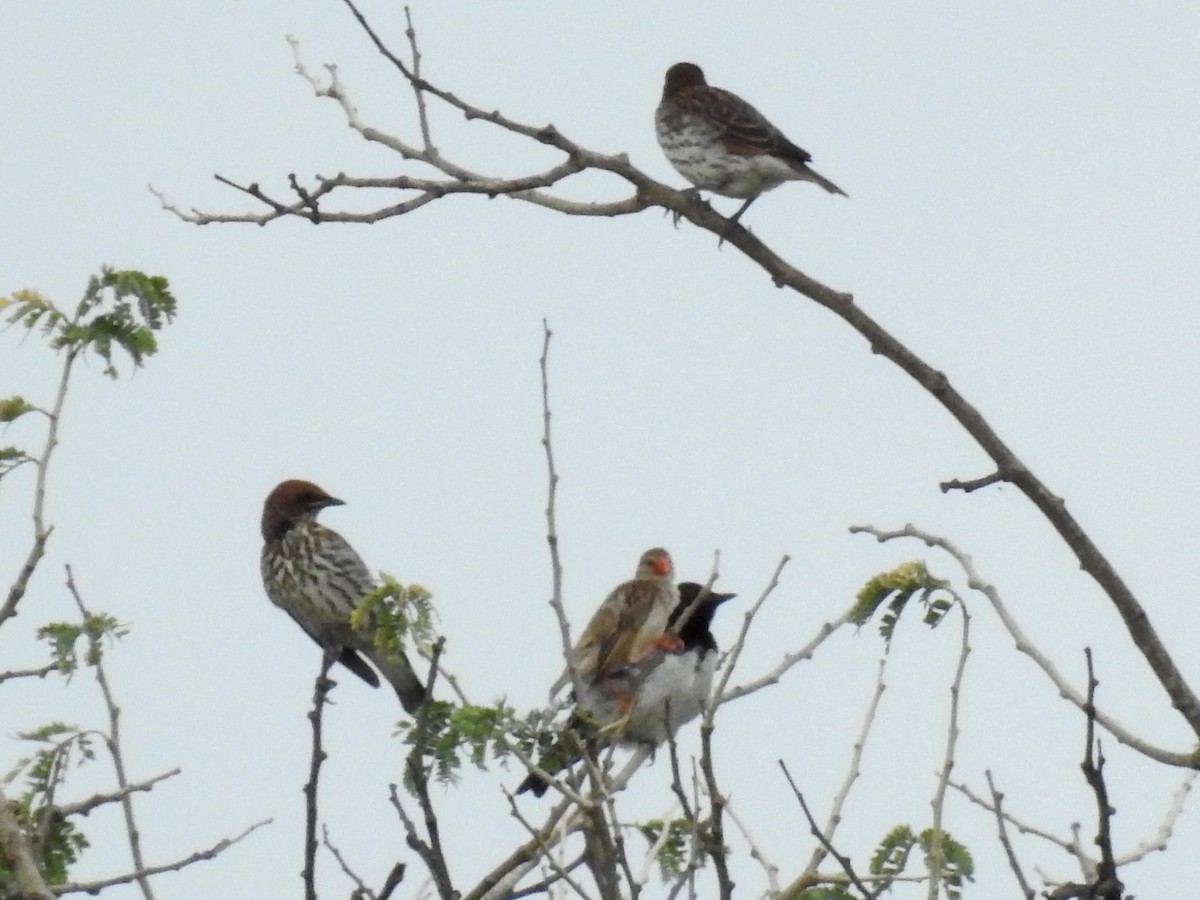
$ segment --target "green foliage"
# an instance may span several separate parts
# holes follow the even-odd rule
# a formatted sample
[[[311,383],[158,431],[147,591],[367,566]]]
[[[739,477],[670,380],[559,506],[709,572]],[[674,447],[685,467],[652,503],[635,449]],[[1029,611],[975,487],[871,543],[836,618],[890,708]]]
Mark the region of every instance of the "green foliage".
[[[69,316],[48,299],[35,291],[23,290],[0,300],[0,311],[9,311],[7,321],[32,330],[39,327],[55,349],[66,349],[73,354],[91,349],[105,361],[104,373],[115,379],[118,373],[113,360],[113,348],[120,348],[128,354],[135,367],[141,367],[145,358],[157,352],[157,342],[154,334],[175,317],[176,301],[170,291],[167,279],[133,270],[116,270],[104,266],[99,275],[92,275],[74,314]]]
[[[102,659],[103,639],[118,640],[127,634],[128,630],[112,617],[104,614],[95,614],[86,617],[79,623],[50,623],[38,628],[38,637],[50,644],[53,656],[60,671],[69,675],[79,667],[79,655],[76,647],[80,637],[87,637],[87,646],[84,660],[84,665],[95,665]]]
[[[381,584],[362,599],[352,615],[351,622],[353,627],[358,628],[368,625],[374,629],[376,647],[391,652],[402,652],[406,639],[427,653],[437,639],[431,593],[418,584],[405,586],[386,573],[381,573]]]
[[[445,784],[457,783],[462,765],[468,761],[480,769],[485,768],[489,754],[497,760],[509,756],[512,735],[526,728],[517,718],[513,709],[502,701],[493,706],[462,705],[436,700],[429,703],[422,709],[416,722],[402,721],[397,729],[407,745],[416,748],[419,743],[426,774]],[[406,769],[404,782],[407,789],[412,792],[411,773]]]
[[[925,855],[927,867],[933,868],[940,856],[941,883],[949,900],[961,900],[964,881],[973,881],[974,868],[971,855],[965,846],[955,840],[946,832],[941,832],[935,853],[935,841],[940,835],[932,829],[926,829],[917,837]]]
[[[21,397],[15,395],[11,397],[0,399],[0,423],[8,423],[13,421],[23,415],[36,409],[37,408],[30,404]]]
[[[932,829],[927,829],[915,836],[910,827],[901,824],[884,837],[871,860],[870,873],[892,880],[903,873],[914,847],[920,846],[926,870],[938,868],[943,887],[949,900],[960,900],[964,881],[973,881],[973,861],[969,851],[946,832],[941,832],[935,849],[935,839],[939,834]]]
[[[935,628],[944,618],[952,603],[944,594],[950,593],[949,583],[931,575],[922,561],[911,561],[874,577],[857,593],[857,602],[852,615],[852,621],[861,626],[870,620],[879,608],[886,603],[887,609],[880,621],[879,631],[886,641],[890,642],[899,619],[910,600],[916,597],[925,609],[923,623]]]
[[[657,859],[663,883],[671,883],[683,875],[687,861],[687,847],[696,830],[693,824],[685,819],[675,819],[665,822],[659,819],[654,819],[636,826],[652,847],[657,843],[666,827],[667,835],[659,849]]]
[[[0,447],[0,478],[1,478],[20,466],[26,463],[34,462],[34,459],[22,450],[16,447],[8,446],[10,447]]]
[[[92,734],[65,723],[55,722],[17,736],[21,739],[41,745],[33,754],[20,760],[3,780],[8,784],[25,771],[26,789],[12,804],[12,809],[33,851],[43,877],[50,886],[67,882],[68,869],[88,845],[88,840],[61,811],[55,800],[55,795],[73,764],[77,766],[93,760]],[[12,872],[0,856],[0,888],[5,888],[12,879]]]

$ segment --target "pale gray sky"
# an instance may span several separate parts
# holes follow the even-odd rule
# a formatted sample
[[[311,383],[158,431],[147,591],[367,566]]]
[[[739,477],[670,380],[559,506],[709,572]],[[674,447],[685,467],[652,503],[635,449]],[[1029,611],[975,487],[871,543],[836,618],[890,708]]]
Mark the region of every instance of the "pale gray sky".
[[[751,636],[736,683],[764,672],[844,608],[868,577],[910,557],[957,578],[951,563],[917,544],[878,546],[846,526],[921,524],[968,549],[1034,639],[1082,686],[1084,644],[1096,648],[1102,704],[1151,740],[1183,751],[1191,742],[1107,602],[1028,503],[1011,487],[943,496],[938,481],[986,474],[985,458],[932,400],[829,313],[773,286],[733,248],[653,212],[613,221],[571,219],[503,199],[449,198],[381,226],[186,226],[161,210],[146,184],[208,211],[254,208],[211,174],[285,191],[287,174],[420,172],[360,140],[294,72],[285,34],[294,34],[310,67],[333,61],[367,121],[415,139],[411,95],[334,0],[249,4],[226,2],[5,7],[0,16],[0,55],[6,62],[0,230],[0,294],[32,286],[69,305],[102,262],[169,276],[182,310],[145,372],[113,386],[93,363],[74,385],[51,485],[52,546],[19,618],[0,636],[0,668],[32,663],[28,635],[43,620],[71,615],[59,574],[69,560],[90,603],[134,626],[111,662],[134,777],[181,765],[185,773],[138,802],[148,859],[173,859],[268,815],[276,823],[218,860],[161,881],[159,897],[280,896],[298,890],[314,647],[263,595],[258,572],[260,502],[282,477],[308,477],[348,503],[324,515],[373,565],[434,591],[453,666],[475,698],[538,705],[561,663],[549,598],[537,364],[543,316],[555,330],[551,361],[567,602],[577,624],[652,544],[669,547],[682,577],[703,578],[720,547],[723,587],[742,596],[718,615],[715,632],[726,646],[783,552],[794,558]],[[1194,458],[1200,346],[1200,134],[1196,4],[853,3],[562,6],[414,3],[427,77],[464,98],[631,160],[668,184],[681,184],[654,143],[652,116],[667,65],[686,58],[770,116],[851,199],[789,184],[757,201],[744,222],[797,267],[843,291],[947,375],[1073,510],[1134,589],[1195,685],[1194,552],[1200,489]],[[812,842],[774,763],[783,757],[819,811],[841,783],[881,645],[870,630],[837,636],[778,686],[722,710],[718,728],[721,782],[785,876],[803,868]],[[1013,813],[1062,835],[1077,820],[1091,837],[1095,805],[1078,772],[1084,724],[1010,642],[980,597],[976,597],[957,776],[979,786],[990,766]],[[894,823],[924,828],[941,754],[958,625],[927,634],[912,621],[893,650],[884,704],[837,844],[861,860]],[[397,857],[412,861],[384,788],[401,774],[394,697],[343,678],[331,711],[322,807],[335,840],[374,884]],[[439,799],[456,881],[465,887],[523,835],[496,786],[521,777],[473,773]],[[1118,851],[1151,837],[1180,778],[1107,740]],[[554,155],[434,107],[435,138],[452,159],[500,174],[544,168]],[[93,685],[3,686],[4,766],[22,752],[10,735],[53,718],[101,722]],[[1196,878],[1200,817],[1188,809],[1169,849],[1122,873],[1132,893],[1165,898]],[[1013,893],[989,817],[952,797],[945,826],[976,853],[980,897]],[[0,391],[48,403],[57,363],[41,344],[0,335]],[[16,477],[0,494],[0,560],[9,578],[27,551],[27,483]],[[92,817],[80,878],[125,868],[115,818]],[[662,762],[636,776],[630,809],[665,812],[668,769]],[[376,2],[363,7],[397,50],[404,48],[401,8]],[[1024,838],[1022,860],[1073,877],[1064,855]],[[739,891],[754,897],[763,881],[751,864],[738,866]],[[328,860],[320,880],[329,897],[350,891]],[[624,190],[592,177],[572,195],[611,196]],[[36,441],[31,419],[7,431],[4,444]]]

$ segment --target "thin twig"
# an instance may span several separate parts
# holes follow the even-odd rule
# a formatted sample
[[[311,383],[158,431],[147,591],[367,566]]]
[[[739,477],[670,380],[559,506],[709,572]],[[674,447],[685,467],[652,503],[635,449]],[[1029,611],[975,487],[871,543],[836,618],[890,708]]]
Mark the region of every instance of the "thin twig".
[[[96,652],[93,664],[97,682],[103,695],[109,718],[110,728],[106,740],[121,793],[120,799],[135,873],[143,873],[146,869],[140,845],[140,836],[135,819],[129,781],[124,764],[120,733],[120,709],[117,705],[106,676],[101,653]],[[91,617],[74,582],[71,566],[66,564],[66,585],[84,620]],[[136,874],[136,879],[143,896],[148,900],[156,900],[147,875]],[[94,650],[100,638],[89,634]]]
[[[880,657],[875,685],[857,740],[853,746],[849,767],[841,786],[832,803],[822,834],[830,844],[842,819],[842,812],[853,784],[861,774],[861,762],[866,743],[875,720],[880,702],[886,687],[884,679],[888,657],[885,653]],[[819,842],[804,871],[784,893],[788,896],[813,882],[828,853],[827,844]]]
[[[440,837],[440,828],[428,790],[428,770],[423,761],[428,747],[430,706],[427,702],[418,712],[413,747],[406,759],[406,769],[423,814],[428,842],[420,839],[409,821],[405,821],[408,845],[419,854],[426,865],[442,900],[451,900],[458,896],[452,885]],[[444,638],[439,638],[432,648],[430,669],[425,696],[431,696],[439,668],[438,664],[444,647]],[[399,799],[394,784],[391,789],[394,805],[399,809]]]
[[[777,586],[783,569],[792,558],[785,553],[781,558],[772,575],[770,580],[752,607],[744,613],[742,627],[729,655],[721,678],[706,706],[705,715],[705,723],[710,725],[716,708],[734,698],[735,692],[726,695],[725,690],[740,657],[751,625],[756,614]]]
[[[322,825],[322,843],[331,853],[345,875],[355,883],[356,889],[352,895],[356,898],[367,898],[367,900],[377,900],[377,896],[363,880],[349,865],[339,850],[330,840],[327,826]]]
[[[177,768],[152,777],[140,782],[131,783],[126,786],[115,791],[98,793],[84,800],[58,806],[56,811],[62,816],[81,815],[86,816],[95,808],[106,804],[119,801],[129,794],[137,792],[149,792],[157,783],[180,774],[181,769]]]
[[[967,586],[986,597],[1014,641],[1016,649],[1031,658],[1051,681],[1061,696],[1083,712],[1086,704],[1085,696],[1071,685],[1054,664],[1026,635],[1008,609],[998,589],[982,577],[976,568],[972,557],[947,539],[918,528],[910,523],[901,529],[885,530],[869,525],[851,526],[851,533],[869,534],[882,543],[902,538],[915,538],[929,546],[939,548],[955,559],[967,577]],[[1107,714],[1096,709],[1094,719],[1120,742],[1153,760],[1173,766],[1195,768],[1200,762],[1200,752],[1193,750],[1183,752],[1171,751],[1151,744]]]
[[[0,684],[11,679],[16,679],[32,677],[43,678],[51,672],[57,671],[59,667],[58,661],[54,661],[37,668],[0,672]]]
[[[712,735],[715,727],[711,717],[714,710],[708,710],[700,727],[702,749],[701,756],[701,768],[710,805],[709,828],[706,835],[706,852],[712,860],[717,877],[720,900],[730,900],[735,884],[729,870],[723,828],[723,812],[726,801],[717,784],[712,755]]]
[[[547,321],[543,319],[543,344],[539,364],[541,380],[543,430],[542,442],[547,466],[547,504],[545,510],[547,529],[546,539],[549,548],[552,580],[552,593],[549,603],[554,612],[559,629],[561,647],[577,696],[583,696],[573,652],[569,622],[564,609],[562,591],[563,573],[559,551],[559,541],[556,522],[556,501],[559,479],[553,454],[551,421],[552,415],[549,400],[548,358],[552,333]]]
[[[81,893],[96,894],[105,888],[147,878],[151,876],[179,870],[201,861],[211,860],[232,846],[238,843],[259,828],[272,823],[274,819],[268,818],[253,824],[233,838],[224,838],[205,850],[195,852],[172,863],[149,867],[124,875],[88,882],[72,882],[55,886],[54,893],[59,896],[70,893]]]
[[[320,769],[326,757],[322,741],[323,711],[327,703],[328,695],[335,683],[329,677],[329,672],[338,655],[338,651],[332,648],[326,648],[322,655],[321,665],[314,683],[313,705],[308,714],[312,731],[312,745],[308,780],[304,786],[306,820],[302,876],[306,900],[316,900],[315,869],[317,848],[318,792]]]
[[[991,771],[987,770],[985,774],[991,795],[997,826],[1000,843],[1005,852],[1010,867],[1026,900],[1035,900],[1035,891],[1029,886],[1007,833],[1005,818],[1002,809],[1003,794],[996,788]]]
[[[1087,707],[1086,750],[1081,767],[1085,777],[1095,796],[1097,807],[1098,830],[1095,842],[1101,852],[1091,896],[1098,900],[1121,900],[1124,886],[1118,877],[1112,844],[1111,820],[1116,811],[1111,805],[1103,772],[1105,761],[1100,743],[1095,734],[1095,713],[1094,696],[1098,682],[1095,677],[1092,652],[1090,646],[1084,649],[1087,666],[1088,684]]]
[[[970,652],[970,617],[965,604],[958,595],[951,592],[954,597],[954,603],[962,614],[961,648],[955,673],[950,689],[951,697],[949,722],[943,763],[931,804],[932,812],[932,835],[926,861],[930,876],[927,894],[928,900],[937,900],[945,864],[943,819],[946,791],[954,765],[956,747],[959,734],[959,711],[961,699],[961,690],[967,659]]]
[[[46,526],[44,516],[47,475],[52,455],[58,443],[58,432],[72,369],[75,361],[81,351],[81,344],[69,346],[66,352],[53,407],[47,414],[48,422],[45,444],[35,463],[36,475],[32,516],[33,526],[33,543],[17,577],[9,589],[6,601],[0,609],[0,625],[16,614],[18,605],[25,593],[31,578],[45,552],[46,544],[54,528]]]
[[[784,761],[779,759],[778,764],[782,770],[809,824],[811,833],[822,843],[830,855],[834,857],[841,866],[852,883],[862,894],[864,898],[872,898],[876,896],[875,892],[870,891],[855,873],[851,860],[837,851],[831,841],[827,840],[819,828],[803,796],[792,777]]]

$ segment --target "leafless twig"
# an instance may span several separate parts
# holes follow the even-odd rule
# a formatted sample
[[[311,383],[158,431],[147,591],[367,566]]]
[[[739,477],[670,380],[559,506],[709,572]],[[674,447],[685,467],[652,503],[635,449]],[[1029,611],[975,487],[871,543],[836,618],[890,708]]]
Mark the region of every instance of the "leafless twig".
[[[944,834],[942,826],[946,792],[954,765],[955,749],[959,735],[959,711],[963,678],[970,649],[970,617],[965,604],[957,594],[953,594],[954,602],[962,616],[961,648],[955,673],[951,686],[951,698],[949,722],[944,759],[931,805],[932,811],[932,835],[926,861],[930,877],[927,893],[928,900],[938,900],[945,859],[943,842]]]
[[[1029,885],[1021,868],[1007,833],[1006,823],[1002,808],[1003,794],[997,790],[990,770],[985,773],[990,792],[997,825],[999,840],[1004,850],[1011,869],[1026,900],[1034,900],[1035,892]]]
[[[327,704],[328,694],[335,684],[329,677],[329,672],[339,653],[335,649],[326,648],[322,655],[321,665],[314,683],[313,705],[308,714],[312,731],[312,746],[309,775],[303,790],[305,800],[306,820],[304,851],[304,862],[302,873],[306,900],[316,900],[315,867],[317,849],[318,789],[320,770],[326,756],[322,741],[323,712]]]
[[[82,893],[95,894],[106,888],[136,880],[147,879],[151,876],[180,870],[198,862],[210,860],[239,842],[259,828],[272,823],[273,819],[268,818],[253,824],[232,838],[224,838],[205,850],[195,852],[172,863],[149,867],[120,876],[88,882],[72,882],[54,887],[54,894]]]
[[[792,777],[784,761],[781,758],[778,762],[809,824],[811,832],[842,867],[850,881],[862,894],[864,898],[874,898],[876,894],[868,889],[855,873],[851,860],[837,851],[832,842],[827,839],[818,826],[803,796]]]
[[[1067,680],[1048,657],[1026,635],[1007,608],[998,589],[983,578],[976,568],[972,557],[947,539],[909,524],[901,529],[887,531],[870,525],[852,526],[850,532],[869,534],[882,543],[902,538],[914,538],[946,552],[960,565],[967,577],[967,587],[986,597],[1015,643],[1016,649],[1030,657],[1053,683],[1060,695],[1082,711],[1086,704],[1085,696],[1069,684]],[[1169,765],[1193,768],[1200,764],[1200,754],[1195,751],[1175,752],[1149,743],[1107,714],[1096,710],[1095,719],[1120,742],[1150,758]]]
[[[105,736],[106,744],[113,762],[119,788],[121,793],[120,797],[136,880],[143,895],[148,900],[154,900],[154,893],[147,876],[141,873],[146,871],[140,843],[140,833],[137,827],[133,809],[133,802],[124,763],[120,732],[120,709],[117,705],[106,676],[101,654],[97,652],[94,656],[93,668],[104,699],[109,718],[109,733]],[[66,585],[83,618],[87,619],[92,616],[84,603],[75,583],[70,565],[66,565]],[[94,644],[102,638],[88,634],[88,639]]]

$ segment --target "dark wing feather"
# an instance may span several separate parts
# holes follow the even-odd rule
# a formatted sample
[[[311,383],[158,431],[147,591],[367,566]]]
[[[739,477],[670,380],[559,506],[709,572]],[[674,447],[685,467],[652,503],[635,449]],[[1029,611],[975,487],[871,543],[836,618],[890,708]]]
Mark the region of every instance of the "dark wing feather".
[[[749,156],[767,154],[800,164],[811,162],[811,155],[790,141],[764,116],[753,106],[736,95],[718,88],[708,88],[706,92],[709,118],[722,127],[722,136],[727,152]]]

